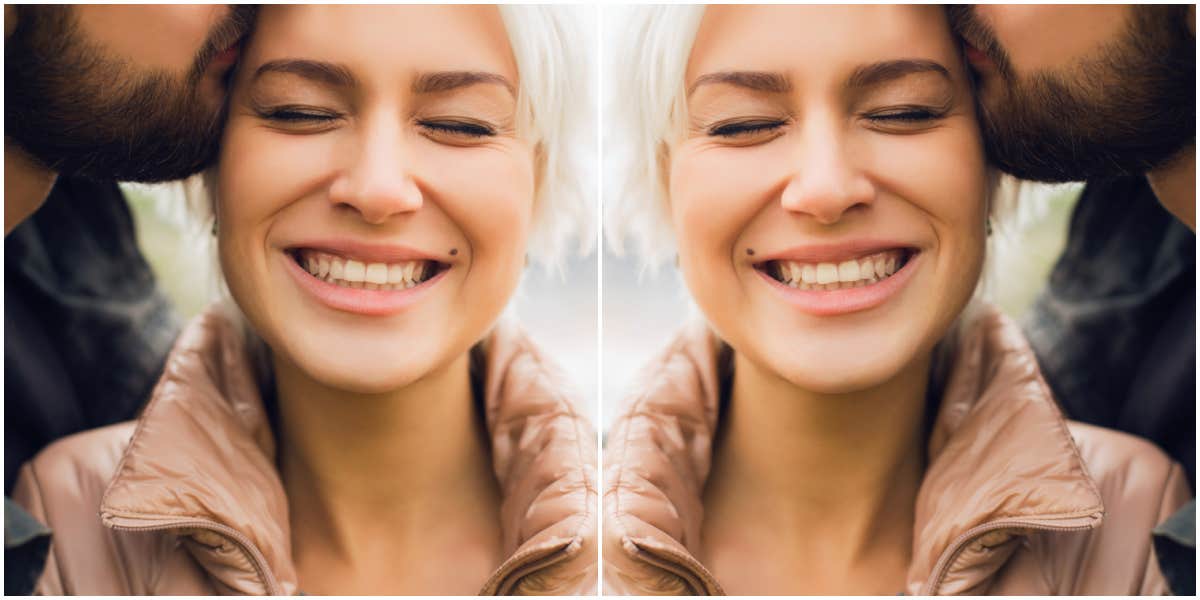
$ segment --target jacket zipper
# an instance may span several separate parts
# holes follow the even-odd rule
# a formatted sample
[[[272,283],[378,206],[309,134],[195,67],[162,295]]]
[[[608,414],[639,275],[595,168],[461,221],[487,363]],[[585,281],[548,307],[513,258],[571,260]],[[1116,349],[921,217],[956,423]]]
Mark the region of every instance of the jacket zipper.
[[[1063,518],[1067,521],[1078,521],[1085,518],[1088,522],[1083,524],[1054,524],[1045,520],[1023,520],[1017,519],[996,521],[973,527],[956,538],[950,545],[948,551],[944,552],[937,562],[933,571],[934,575],[921,589],[920,595],[927,596],[934,595],[948,571],[953,562],[967,546],[969,542],[986,533],[1002,529],[1029,529],[1059,531],[1079,531],[1091,529],[1095,527],[1097,517],[1095,512],[1090,514]]]
[[[273,596],[281,595],[280,588],[275,578],[266,566],[266,561],[260,550],[245,535],[230,527],[207,520],[182,520],[152,525],[124,525],[116,523],[116,519],[122,519],[128,517],[111,517],[109,526],[114,530],[145,532],[175,529],[200,529],[212,531],[234,542],[248,559],[265,585],[267,594]]]

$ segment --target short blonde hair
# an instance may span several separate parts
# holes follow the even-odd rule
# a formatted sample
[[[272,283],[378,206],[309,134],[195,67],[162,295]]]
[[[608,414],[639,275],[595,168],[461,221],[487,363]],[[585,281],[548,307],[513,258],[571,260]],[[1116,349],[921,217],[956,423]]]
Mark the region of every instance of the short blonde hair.
[[[624,254],[626,242],[632,241],[643,264],[655,268],[674,253],[674,237],[667,209],[668,204],[665,174],[666,144],[678,125],[686,118],[685,89],[685,72],[692,46],[704,12],[704,6],[672,5],[625,8],[620,20],[619,39],[615,39],[616,55],[606,76],[610,92],[605,112],[613,135],[605,139],[606,179],[616,184],[607,186],[604,201],[605,235],[616,254]]]

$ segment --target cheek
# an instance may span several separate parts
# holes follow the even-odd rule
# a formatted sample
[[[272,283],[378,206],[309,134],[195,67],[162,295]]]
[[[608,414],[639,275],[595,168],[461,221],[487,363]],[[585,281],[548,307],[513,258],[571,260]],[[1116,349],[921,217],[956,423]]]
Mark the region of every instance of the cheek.
[[[960,240],[965,237],[976,238],[982,234],[985,216],[988,179],[982,145],[977,129],[964,118],[962,122],[925,136],[874,136],[868,150],[872,173],[883,189],[890,190],[925,214],[940,242]]]
[[[685,142],[679,146],[670,165],[669,208],[679,245],[681,263],[688,261],[700,254],[715,258],[731,257],[733,246],[747,226],[772,198],[774,178],[768,174],[779,157],[773,157],[768,145],[751,148],[724,148],[692,146]]]
[[[523,265],[526,244],[532,220],[535,189],[532,152],[523,146],[498,148],[440,148],[428,153],[424,161],[426,183],[441,207],[462,230],[470,245],[472,262],[513,262],[518,268]]]

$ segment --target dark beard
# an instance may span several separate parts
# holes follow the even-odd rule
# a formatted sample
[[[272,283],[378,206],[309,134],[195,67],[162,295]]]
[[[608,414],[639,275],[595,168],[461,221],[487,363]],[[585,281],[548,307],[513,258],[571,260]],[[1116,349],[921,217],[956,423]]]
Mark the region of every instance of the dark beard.
[[[126,62],[107,56],[102,49],[82,37],[68,6],[18,6],[18,25],[5,43],[5,138],[38,162],[56,173],[106,180],[154,182],[184,178],[203,169],[216,160],[224,108],[204,101],[198,94],[201,76],[213,58],[247,33],[254,18],[255,7],[236,6],[226,20],[213,28],[187,74],[182,76],[164,71],[139,71]]]
[[[958,6],[947,9],[953,27],[967,42],[991,58],[1000,74],[996,89],[985,91],[978,100],[988,157],[997,167],[1022,179],[1049,182],[1079,181],[1140,174],[1162,167],[1195,142],[1195,38],[1187,28],[1187,6],[1137,6],[1123,36],[1080,63],[1062,71],[1035,73],[1019,78],[986,24],[976,19],[971,8]]]

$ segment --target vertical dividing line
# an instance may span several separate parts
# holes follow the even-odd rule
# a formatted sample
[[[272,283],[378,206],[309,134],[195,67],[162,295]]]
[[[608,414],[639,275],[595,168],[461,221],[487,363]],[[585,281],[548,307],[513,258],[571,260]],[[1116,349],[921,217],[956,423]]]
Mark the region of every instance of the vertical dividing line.
[[[603,394],[603,310],[604,300],[603,289],[604,249],[603,234],[603,184],[604,176],[603,145],[604,67],[603,52],[604,44],[603,7],[598,3],[592,5],[595,25],[595,55],[594,59],[596,134],[596,237],[597,276],[596,353],[596,405],[594,417],[597,449],[597,543],[597,595],[604,595],[603,580],[604,483],[603,430],[604,399]]]

